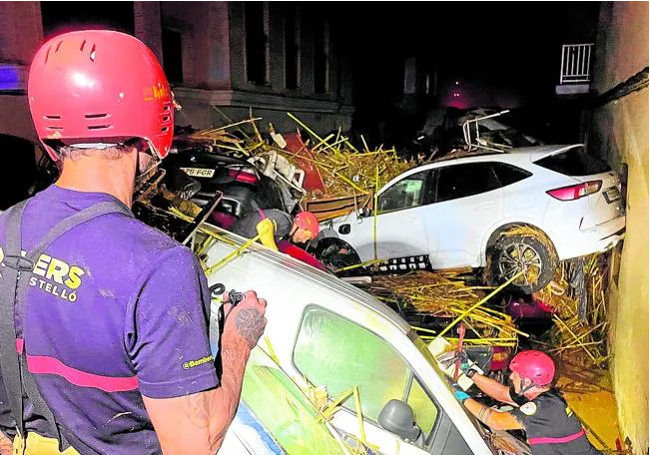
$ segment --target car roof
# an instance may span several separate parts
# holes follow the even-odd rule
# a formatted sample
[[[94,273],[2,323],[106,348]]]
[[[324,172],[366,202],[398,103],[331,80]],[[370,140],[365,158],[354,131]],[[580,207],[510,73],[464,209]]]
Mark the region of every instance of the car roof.
[[[556,155],[575,148],[584,147],[584,144],[559,144],[557,145],[543,145],[539,146],[515,148],[509,149],[503,152],[496,152],[483,149],[479,149],[471,152],[463,151],[455,153],[445,156],[426,164],[409,169],[396,177],[383,186],[379,193],[381,193],[386,189],[405,177],[427,170],[452,165],[493,160],[498,161],[505,161],[522,160],[533,162],[548,156]]]
[[[282,270],[282,276],[290,282],[294,280],[308,280],[312,282],[314,287],[320,287],[323,292],[342,294],[363,308],[379,314],[389,323],[396,327],[405,334],[411,330],[409,324],[401,318],[391,309],[373,296],[348,283],[334,275],[321,271],[290,256],[273,251],[258,244],[253,244],[248,247],[247,252],[254,252],[255,260],[266,264],[267,268],[276,267]],[[220,236],[225,237],[228,243],[233,243],[236,248],[241,247],[247,240],[229,231],[207,224],[202,224],[204,228],[216,233]]]

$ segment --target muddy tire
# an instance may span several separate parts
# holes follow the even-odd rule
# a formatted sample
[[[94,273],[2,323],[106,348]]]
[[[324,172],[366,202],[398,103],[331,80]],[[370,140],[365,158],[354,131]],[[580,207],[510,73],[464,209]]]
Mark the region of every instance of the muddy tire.
[[[524,273],[511,284],[525,294],[530,294],[544,288],[551,282],[554,277],[558,261],[556,252],[551,242],[540,232],[531,229],[524,234],[507,231],[501,234],[489,252],[489,269],[488,280],[490,284],[496,286],[506,281],[524,269]]]
[[[327,267],[334,270],[358,264],[361,260],[356,252],[347,242],[334,238],[329,238],[319,241],[317,248],[311,253]]]

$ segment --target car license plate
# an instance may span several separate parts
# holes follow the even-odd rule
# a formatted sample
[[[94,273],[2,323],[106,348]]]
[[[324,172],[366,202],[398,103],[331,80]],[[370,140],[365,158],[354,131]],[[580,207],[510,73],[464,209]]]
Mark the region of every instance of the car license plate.
[[[621,197],[619,190],[616,188],[610,188],[604,192],[604,196],[607,203],[612,203],[620,199]]]
[[[209,178],[213,177],[215,173],[215,169],[201,168],[196,168],[182,167],[181,170],[185,172],[188,176],[203,178]]]

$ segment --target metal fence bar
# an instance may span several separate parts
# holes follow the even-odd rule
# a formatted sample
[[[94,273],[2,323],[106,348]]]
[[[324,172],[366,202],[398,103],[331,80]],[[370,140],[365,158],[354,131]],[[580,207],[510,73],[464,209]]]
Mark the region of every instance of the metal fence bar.
[[[586,43],[582,44],[562,45],[560,76],[560,84],[571,83],[579,83],[590,82],[591,78],[591,52],[594,44]]]

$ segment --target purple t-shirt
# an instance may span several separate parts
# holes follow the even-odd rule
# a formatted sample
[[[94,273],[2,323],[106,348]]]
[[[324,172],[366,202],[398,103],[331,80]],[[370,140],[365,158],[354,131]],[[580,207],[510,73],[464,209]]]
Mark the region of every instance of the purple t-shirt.
[[[142,395],[153,398],[177,397],[210,389],[219,384],[210,349],[207,329],[210,297],[205,276],[192,252],[157,230],[123,214],[108,214],[82,224],[54,241],[40,257],[28,279],[25,313],[21,321],[17,316],[17,336],[23,340],[29,368],[34,374],[39,389],[58,421],[88,447],[74,447],[83,454],[157,454],[162,451],[143,403]],[[23,218],[22,249],[29,252],[56,223],[80,210],[98,203],[116,199],[105,193],[84,193],[52,186],[37,195],[29,202]],[[25,412],[29,430],[43,432],[43,424],[28,405]],[[5,218],[0,215],[0,249],[5,245]],[[0,412],[8,413],[5,404]]]

